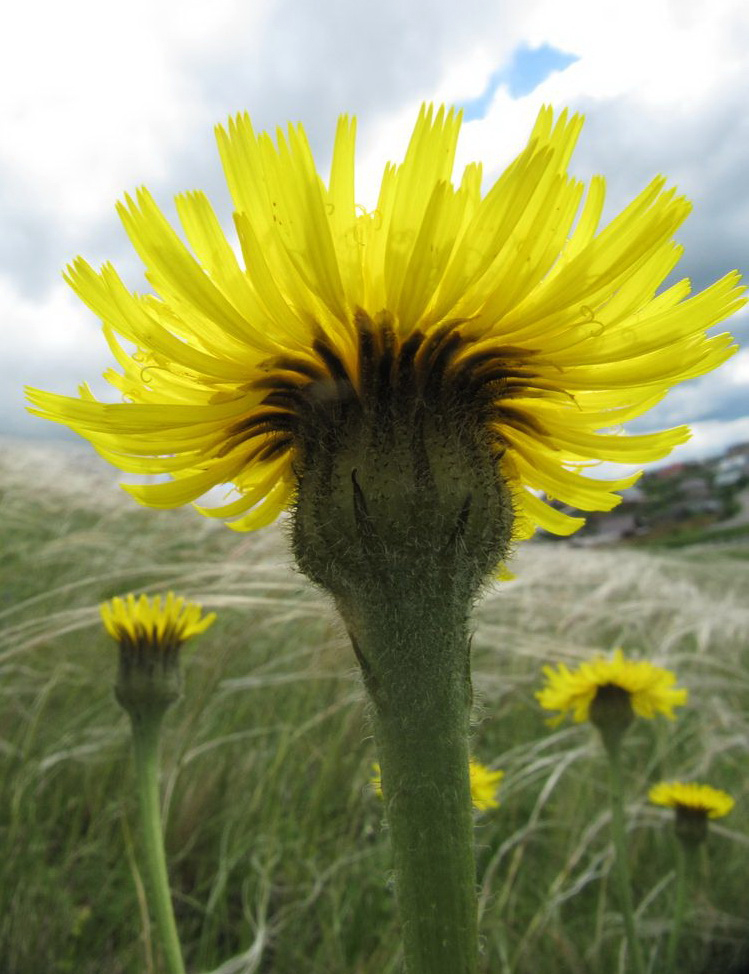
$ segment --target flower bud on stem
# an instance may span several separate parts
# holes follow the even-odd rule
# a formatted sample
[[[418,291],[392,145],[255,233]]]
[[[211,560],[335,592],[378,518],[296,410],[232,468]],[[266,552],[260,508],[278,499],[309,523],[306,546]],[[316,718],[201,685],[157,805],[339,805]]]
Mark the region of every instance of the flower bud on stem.
[[[184,974],[185,970],[180,943],[173,912],[164,847],[158,783],[158,750],[162,713],[136,719],[131,713],[133,749],[137,790],[140,813],[143,857],[147,874],[150,894],[149,901],[159,934],[169,974]]]
[[[135,773],[141,823],[142,847],[149,893],[149,906],[155,920],[169,974],[184,974],[185,968],[173,911],[164,847],[158,780],[159,735],[164,716],[169,708],[181,696],[182,680],[179,658],[181,645],[186,640],[205,631],[215,619],[214,613],[202,617],[200,606],[168,593],[165,599],[143,595],[137,600],[131,593],[126,599],[116,598],[100,607],[106,629],[119,645],[119,666],[115,689],[116,699],[129,716],[131,723]]]
[[[175,652],[148,661],[150,665],[134,665],[134,655],[128,646],[121,649],[119,674],[115,692],[118,701],[128,714],[131,724],[135,773],[141,828],[143,861],[146,869],[150,909],[156,924],[169,974],[186,974],[173,911],[164,846],[158,781],[159,771],[159,738],[164,715],[169,707],[180,695],[181,677]]]

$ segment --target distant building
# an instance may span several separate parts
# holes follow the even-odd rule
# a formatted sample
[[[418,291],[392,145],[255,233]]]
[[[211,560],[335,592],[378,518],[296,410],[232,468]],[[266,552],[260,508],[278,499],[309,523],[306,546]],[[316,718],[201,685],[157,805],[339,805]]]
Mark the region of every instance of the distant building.
[[[680,481],[679,488],[682,495],[691,500],[701,500],[708,499],[712,494],[711,488],[706,479],[702,477],[690,477]]]
[[[728,448],[725,455],[727,457],[732,457],[741,456],[749,458],[749,442],[743,442],[745,443],[736,444]]]
[[[685,463],[675,463],[670,465],[656,469],[652,472],[652,476],[658,479],[665,480],[673,478],[681,475],[686,471],[687,467]]]
[[[590,532],[580,536],[573,536],[573,543],[583,547],[613,544],[625,539],[633,537],[639,533],[640,528],[637,516],[633,513],[620,512],[616,509],[612,511],[599,514],[595,517],[595,532]]]
[[[737,505],[744,508],[749,524],[749,441],[729,447],[723,455],[703,461],[677,462],[645,473],[639,483],[619,492],[622,503],[610,512],[582,512],[555,499],[544,498],[554,509],[574,517],[584,516],[586,524],[569,539],[573,545],[583,547],[612,544],[643,536],[666,536],[689,526],[705,527],[731,515]],[[537,537],[552,540],[560,540],[555,536],[539,528]]]
[[[640,506],[647,503],[647,495],[643,489],[638,485],[634,485],[624,490],[619,492],[622,499],[621,507]]]
[[[743,479],[749,476],[749,443],[740,445],[746,448],[746,452],[738,452],[732,453],[730,449],[725,456],[718,461],[714,482],[716,487],[728,487],[736,485]]]

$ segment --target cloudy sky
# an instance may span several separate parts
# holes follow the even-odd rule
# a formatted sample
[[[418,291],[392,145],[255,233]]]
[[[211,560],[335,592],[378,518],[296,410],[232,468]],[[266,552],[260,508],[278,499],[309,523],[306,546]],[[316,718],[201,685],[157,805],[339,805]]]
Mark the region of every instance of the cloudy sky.
[[[22,437],[72,437],[60,428],[23,414],[23,383],[73,395],[80,380],[92,380],[111,363],[98,323],[60,279],[63,266],[79,253],[95,264],[111,259],[131,285],[144,289],[139,267],[115,215],[114,203],[124,192],[145,183],[170,213],[170,199],[183,189],[205,188],[228,224],[231,212],[213,141],[213,125],[240,109],[249,111],[257,128],[272,128],[291,119],[304,122],[322,172],[329,162],[336,115],[353,112],[359,118],[359,198],[371,204],[384,161],[401,158],[421,101],[461,104],[466,115],[457,165],[483,160],[486,181],[493,180],[523,145],[541,103],[583,111],[588,119],[571,169],[584,179],[597,172],[606,175],[611,216],[657,173],[669,175],[695,206],[680,239],[687,249],[679,270],[699,289],[736,267],[749,273],[749,118],[745,105],[749,82],[749,7],[741,0],[630,0],[625,4],[594,0],[359,0],[131,0],[127,2],[28,0],[6,13],[0,43],[0,373],[0,432]],[[749,315],[744,311],[730,323],[744,349],[717,373],[681,387],[635,427],[642,431],[690,421],[695,437],[675,455],[682,459],[715,454],[734,441],[749,440]]]

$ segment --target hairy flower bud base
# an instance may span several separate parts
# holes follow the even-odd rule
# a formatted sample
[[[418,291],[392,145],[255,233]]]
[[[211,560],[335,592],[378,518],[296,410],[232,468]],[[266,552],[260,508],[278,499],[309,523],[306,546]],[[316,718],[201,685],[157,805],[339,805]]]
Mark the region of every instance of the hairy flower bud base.
[[[307,393],[307,410],[299,414],[302,448],[297,502],[294,514],[294,550],[301,570],[333,595],[345,617],[361,601],[430,597],[453,600],[464,614],[479,589],[508,551],[513,517],[511,494],[497,473],[500,444],[489,434],[475,386],[448,368],[461,338],[456,326],[444,330],[441,339],[422,342],[421,351],[431,342],[432,352],[424,355],[432,372],[407,343],[398,346],[393,333],[380,323],[379,332],[364,315],[359,316],[363,347],[367,335],[381,347],[360,351],[361,375],[358,390],[348,381],[321,384]]]
[[[161,718],[168,708],[180,698],[182,691],[182,677],[179,661],[179,647],[168,650],[159,650],[149,646],[143,651],[132,645],[121,643],[119,667],[115,688],[115,697],[134,722]]]

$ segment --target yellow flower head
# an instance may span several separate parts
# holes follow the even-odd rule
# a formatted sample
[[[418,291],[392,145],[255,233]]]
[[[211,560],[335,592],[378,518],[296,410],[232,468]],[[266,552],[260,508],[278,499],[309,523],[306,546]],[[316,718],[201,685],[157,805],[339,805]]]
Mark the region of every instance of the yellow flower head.
[[[125,599],[115,598],[101,605],[100,611],[106,630],[119,644],[119,667],[114,696],[136,722],[160,717],[181,695],[182,678],[179,666],[179,649],[186,640],[205,631],[215,619],[215,612],[203,616],[201,607],[169,592],[165,598],[128,595]]]
[[[725,816],[734,808],[735,800],[725,792],[707,785],[695,783],[669,782],[662,782],[649,789],[649,800],[656,805],[668,807],[693,815],[700,815],[712,819]]]
[[[527,145],[483,197],[481,164],[473,163],[451,181],[461,113],[422,108],[402,164],[386,166],[376,207],[369,213],[356,205],[354,186],[354,120],[339,119],[329,180],[320,178],[301,125],[272,137],[255,133],[246,114],[217,129],[219,150],[235,209],[231,243],[204,193],[187,191],[175,200],[182,233],[175,232],[145,188],[119,205],[119,213],[154,293],[131,293],[110,263],[97,271],[80,258],[69,267],[66,280],[104,324],[104,334],[119,368],[105,374],[125,402],[101,403],[84,384],[77,399],[31,389],[32,412],[77,430],[110,462],[127,472],[170,475],[170,481],[124,488],[143,504],[166,509],[195,501],[216,484],[233,484],[235,497],[205,513],[244,531],[268,524],[292,503],[308,450],[345,410],[359,409],[369,417],[395,411],[408,424],[415,409],[434,415],[435,405],[451,402],[452,416],[465,416],[512,497],[515,539],[531,536],[536,526],[567,536],[584,522],[545,503],[539,493],[586,511],[610,510],[637,476],[607,482],[582,475],[590,461],[645,462],[661,458],[690,435],[685,426],[646,435],[621,435],[621,425],[653,407],[675,383],[704,374],[724,362],[735,349],[730,334],[705,334],[744,304],[737,271],[691,297],[687,279],[659,290],[682,254],[673,237],[691,206],[658,176],[609,224],[600,228],[605,180],[597,175],[586,188],[567,171],[583,118],[542,108]]]
[[[137,598],[131,593],[124,599],[118,597],[100,605],[100,611],[106,630],[121,646],[134,650],[153,651],[168,653],[176,649],[189,638],[204,633],[216,618],[215,612],[202,616],[201,606],[195,603],[189,603],[182,597],[177,597],[170,591],[165,598],[158,596],[149,599],[145,594]]]
[[[610,659],[599,655],[572,671],[562,663],[557,668],[543,667],[547,685],[535,695],[543,709],[561,712],[558,718],[553,719],[552,724],[559,724],[570,711],[575,722],[582,722],[590,718],[591,706],[599,695],[613,687],[625,693],[634,714],[651,720],[658,712],[674,720],[673,708],[686,704],[688,690],[674,688],[676,678],[674,674],[643,660],[635,661],[626,659],[619,648]]]
[[[476,809],[482,811],[498,808],[500,804],[497,797],[501,781],[504,776],[504,770],[492,770],[486,766],[472,759],[469,765],[472,801]]]
[[[500,783],[505,774],[503,770],[492,770],[474,759],[470,759],[469,768],[472,803],[477,810],[482,811],[498,808],[500,803],[497,798]],[[373,768],[374,773],[371,779],[372,786],[378,797],[383,798],[381,782],[381,771],[379,763],[374,763]]]

